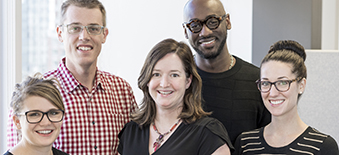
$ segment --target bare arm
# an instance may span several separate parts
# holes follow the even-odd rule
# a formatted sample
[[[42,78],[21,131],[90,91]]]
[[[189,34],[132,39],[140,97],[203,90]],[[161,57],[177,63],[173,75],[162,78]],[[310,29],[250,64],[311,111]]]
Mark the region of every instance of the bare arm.
[[[211,154],[213,155],[230,155],[230,151],[229,147],[225,144],[221,146],[216,150],[216,151]]]

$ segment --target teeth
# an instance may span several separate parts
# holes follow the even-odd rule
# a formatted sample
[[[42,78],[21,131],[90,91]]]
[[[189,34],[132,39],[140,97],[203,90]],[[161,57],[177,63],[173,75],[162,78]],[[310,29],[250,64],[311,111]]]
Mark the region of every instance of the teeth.
[[[77,48],[84,51],[91,50],[91,48],[90,47],[86,47],[82,46]]]
[[[214,38],[213,40],[206,42],[202,42],[202,44],[209,44],[215,41]]]
[[[159,91],[160,94],[165,95],[172,93],[172,91],[167,92]]]
[[[52,132],[52,130],[45,130],[43,131],[37,131],[38,133],[43,134],[48,134]]]
[[[279,104],[283,102],[283,100],[280,100],[276,101],[269,101],[273,104]]]

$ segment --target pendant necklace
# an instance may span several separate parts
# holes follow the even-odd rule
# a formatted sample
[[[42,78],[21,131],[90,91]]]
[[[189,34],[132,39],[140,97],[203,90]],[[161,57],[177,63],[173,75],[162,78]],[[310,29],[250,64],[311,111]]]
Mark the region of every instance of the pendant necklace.
[[[163,134],[160,133],[157,129],[154,122],[152,124],[154,130],[158,135],[159,133],[159,136],[156,140],[153,145],[154,151],[154,152],[159,148],[161,144],[164,140],[163,138],[172,131],[173,131],[176,126],[177,126],[181,119],[179,119],[171,128],[169,131]]]

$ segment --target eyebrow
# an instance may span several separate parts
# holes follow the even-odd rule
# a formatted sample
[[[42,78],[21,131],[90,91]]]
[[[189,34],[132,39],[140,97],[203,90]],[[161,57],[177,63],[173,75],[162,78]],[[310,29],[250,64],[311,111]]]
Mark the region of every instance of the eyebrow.
[[[181,73],[181,71],[179,70],[170,70],[170,72],[177,72]],[[153,73],[155,71],[160,72],[162,70],[158,69],[153,69]]]
[[[82,24],[78,22],[75,22],[67,24],[68,25],[74,24],[81,25],[82,25]],[[87,24],[90,25],[101,25],[97,23],[89,23],[91,24]]]
[[[289,79],[288,77],[284,76],[280,77],[278,77],[278,80],[281,80],[286,78]],[[268,80],[268,78],[261,78],[261,80]]]

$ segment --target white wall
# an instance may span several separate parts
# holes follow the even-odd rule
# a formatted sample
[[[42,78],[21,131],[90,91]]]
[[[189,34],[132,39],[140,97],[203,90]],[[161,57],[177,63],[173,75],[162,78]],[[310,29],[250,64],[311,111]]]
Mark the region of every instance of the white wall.
[[[109,30],[109,34],[107,38],[107,42],[104,44],[102,52],[99,57],[99,68],[120,76],[127,80],[132,85],[138,104],[141,101],[143,94],[137,86],[137,79],[146,56],[154,45],[164,39],[168,38],[172,38],[178,41],[188,42],[184,37],[182,25],[183,19],[183,8],[186,2],[185,0],[173,0],[169,1],[149,0],[131,0],[121,1],[101,0],[107,11],[107,26]],[[251,61],[252,35],[252,0],[242,0],[241,2],[236,0],[222,0],[226,10],[231,16],[232,30],[229,31],[228,43],[230,52],[248,61]]]

